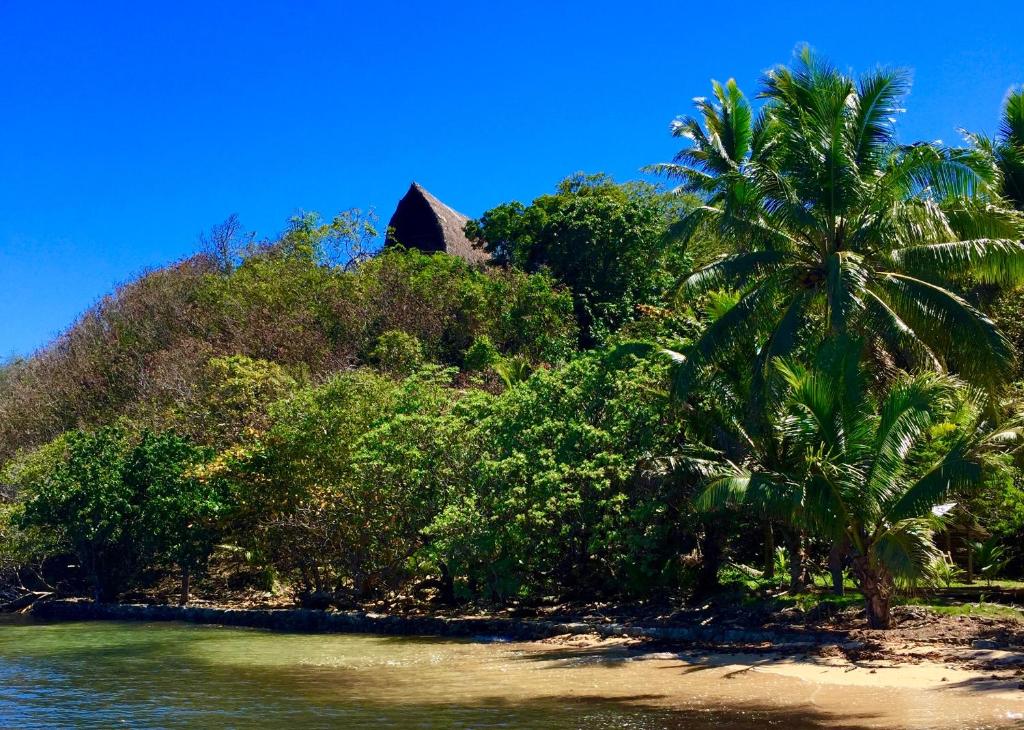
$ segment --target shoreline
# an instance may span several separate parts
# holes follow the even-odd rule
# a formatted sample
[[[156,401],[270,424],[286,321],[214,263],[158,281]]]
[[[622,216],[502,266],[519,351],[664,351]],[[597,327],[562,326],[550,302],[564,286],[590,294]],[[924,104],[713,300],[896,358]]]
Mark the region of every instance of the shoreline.
[[[383,636],[438,637],[501,644],[506,650],[531,656],[551,666],[578,666],[595,663],[613,667],[635,662],[650,666],[688,667],[685,671],[711,670],[709,675],[727,680],[752,673],[809,685],[811,696],[832,686],[855,692],[909,692],[918,697],[976,694],[1001,703],[1009,720],[1024,719],[1024,646],[978,649],[965,646],[861,640],[839,632],[715,629],[704,627],[650,627],[494,617],[407,616],[294,608],[185,607],[155,604],[95,604],[89,601],[63,599],[40,602],[27,614],[45,621],[181,622],[201,625],[259,629],[285,633],[357,634]]]
[[[1024,647],[977,649],[933,645],[891,646],[884,652],[859,640],[837,637],[838,633],[723,630],[671,627],[649,627],[486,617],[414,617],[357,612],[330,612],[311,609],[252,609],[133,604],[97,604],[81,600],[53,600],[35,605],[29,615],[47,621],[97,621],[180,622],[218,626],[254,628],[279,632],[423,636],[506,642],[517,645],[516,649],[558,660],[560,656],[598,659],[627,658],[631,661],[675,661],[703,669],[714,669],[728,678],[749,672],[768,674],[818,685],[922,691],[971,691],[1012,702],[1024,714]]]
[[[725,657],[736,655],[777,658],[784,662],[811,660],[817,667],[838,666],[843,668],[869,666],[877,670],[888,666],[936,665],[979,672],[1014,671],[1024,691],[1024,643],[1021,636],[1009,641],[975,640],[965,644],[943,643],[938,636],[914,640],[891,632],[771,628],[736,628],[705,626],[647,626],[613,622],[573,621],[485,616],[404,615],[357,611],[329,611],[300,608],[243,608],[111,603],[97,604],[87,600],[59,599],[38,602],[26,612],[36,618],[52,621],[104,621],[177,622],[298,633],[344,633],[389,636],[427,636],[493,641],[532,642],[581,647],[616,646],[650,654],[663,650]]]
[[[859,650],[864,644],[834,631],[788,631],[697,626],[648,627],[623,624],[478,616],[411,616],[360,611],[330,611],[300,608],[259,608],[199,607],[156,604],[95,603],[91,601],[60,599],[36,603],[29,612],[33,617],[57,621],[93,620],[141,621],[179,621],[189,623],[255,628],[276,631],[314,633],[348,633],[465,638],[497,637],[517,641],[539,641],[564,636],[588,635],[604,639],[626,639],[645,642],[754,649],[759,646],[774,651],[805,651],[820,647],[837,647],[848,650]]]

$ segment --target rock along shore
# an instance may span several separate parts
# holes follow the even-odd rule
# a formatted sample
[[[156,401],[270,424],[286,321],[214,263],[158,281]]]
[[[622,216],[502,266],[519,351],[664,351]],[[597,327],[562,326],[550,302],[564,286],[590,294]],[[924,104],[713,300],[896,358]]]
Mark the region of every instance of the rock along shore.
[[[563,635],[595,634],[603,638],[621,637],[658,642],[719,647],[760,647],[777,651],[802,651],[826,645],[838,645],[849,649],[859,642],[851,642],[842,632],[788,632],[700,626],[684,627],[644,627],[614,623],[562,622],[533,619],[385,615],[358,611],[327,611],[307,609],[244,609],[132,604],[101,604],[80,600],[56,600],[37,603],[32,610],[32,616],[47,620],[181,621],[191,623],[255,628],[278,631],[324,633],[363,633],[367,634],[491,638],[525,641],[535,641]]]

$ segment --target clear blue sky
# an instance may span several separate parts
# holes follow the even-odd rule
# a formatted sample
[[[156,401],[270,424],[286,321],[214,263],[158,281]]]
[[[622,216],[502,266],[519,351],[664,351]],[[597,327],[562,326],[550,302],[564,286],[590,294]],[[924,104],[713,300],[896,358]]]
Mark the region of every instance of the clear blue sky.
[[[191,253],[199,232],[236,211],[248,229],[273,235],[297,209],[331,212],[350,207],[375,207],[385,220],[413,178],[454,207],[472,216],[508,199],[530,200],[573,171],[606,171],[621,179],[635,178],[641,165],[669,158],[676,146],[667,134],[668,122],[709,89],[709,79],[734,77],[751,94],[763,69],[789,60],[796,44],[806,41],[840,66],[859,71],[880,64],[912,67],[915,81],[900,128],[903,139],[956,139],[958,126],[992,131],[1007,87],[1024,81],[1024,2],[902,2],[814,3],[566,2],[207,2],[93,2],[0,0],[0,356],[30,352],[70,324],[90,303],[133,275]]]

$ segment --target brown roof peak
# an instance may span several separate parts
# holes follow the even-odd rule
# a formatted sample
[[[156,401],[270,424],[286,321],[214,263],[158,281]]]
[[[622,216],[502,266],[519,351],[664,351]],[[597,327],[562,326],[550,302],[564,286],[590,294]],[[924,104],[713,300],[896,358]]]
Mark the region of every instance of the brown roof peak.
[[[385,245],[400,245],[410,248],[416,248],[425,252],[443,252],[460,257],[472,263],[486,263],[490,257],[483,249],[475,248],[464,232],[464,227],[469,218],[446,205],[414,180],[405,195],[399,202],[388,226],[388,233]]]

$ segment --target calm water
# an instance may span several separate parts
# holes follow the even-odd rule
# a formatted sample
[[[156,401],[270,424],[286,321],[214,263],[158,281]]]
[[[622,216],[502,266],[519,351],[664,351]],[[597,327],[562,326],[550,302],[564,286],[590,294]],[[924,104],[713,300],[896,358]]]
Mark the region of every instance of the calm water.
[[[646,659],[621,651],[558,648],[496,643],[341,635],[301,635],[187,625],[94,622],[41,624],[0,616],[0,727],[263,728],[731,728],[992,727],[1007,723],[1008,712],[979,694],[943,694],[816,685],[774,675],[679,661],[674,658]]]

